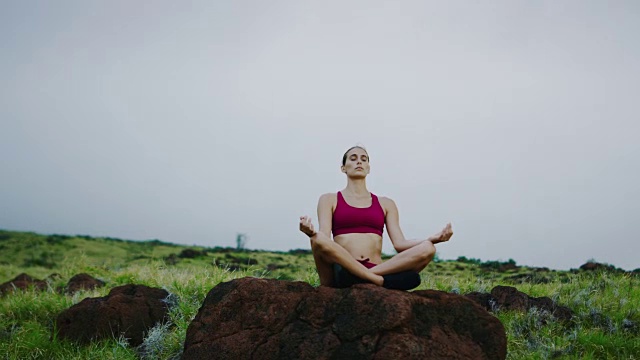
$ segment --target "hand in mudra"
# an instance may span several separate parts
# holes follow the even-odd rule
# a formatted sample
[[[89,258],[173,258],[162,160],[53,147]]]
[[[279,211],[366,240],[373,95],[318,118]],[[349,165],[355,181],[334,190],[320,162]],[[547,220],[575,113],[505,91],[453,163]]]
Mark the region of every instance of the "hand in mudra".
[[[307,216],[301,216],[300,219],[300,230],[308,236],[311,237],[316,234],[311,218]]]
[[[453,233],[451,223],[448,223],[441,231],[433,236],[432,243],[436,243],[445,242],[449,240],[452,237]]]

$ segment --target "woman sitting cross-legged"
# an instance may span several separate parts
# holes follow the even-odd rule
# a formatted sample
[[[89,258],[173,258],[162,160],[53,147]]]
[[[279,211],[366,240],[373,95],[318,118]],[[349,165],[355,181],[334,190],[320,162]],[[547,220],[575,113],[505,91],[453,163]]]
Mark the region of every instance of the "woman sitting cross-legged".
[[[436,250],[434,244],[448,241],[453,234],[451,223],[447,224],[440,232],[424,240],[406,240],[400,228],[398,210],[393,200],[386,197],[378,197],[366,189],[366,178],[370,170],[368,153],[363,147],[357,146],[349,149],[343,156],[341,170],[347,177],[347,187],[336,193],[328,193],[321,196],[317,208],[319,224],[319,231],[315,230],[311,220],[308,216],[300,216],[300,230],[310,237],[311,246],[321,285],[342,288],[358,283],[371,283],[391,289],[410,290],[420,285],[419,272],[425,268],[434,257]],[[385,223],[390,238],[398,254],[382,263],[382,236]]]

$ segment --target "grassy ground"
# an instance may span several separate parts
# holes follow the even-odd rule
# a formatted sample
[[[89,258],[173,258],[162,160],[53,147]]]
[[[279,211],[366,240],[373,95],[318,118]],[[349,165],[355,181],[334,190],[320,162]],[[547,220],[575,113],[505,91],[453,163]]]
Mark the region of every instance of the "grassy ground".
[[[47,236],[28,233],[0,231],[0,283],[5,282],[24,272],[41,279],[53,273],[60,274],[43,293],[33,290],[18,292],[0,298],[0,353],[9,359],[178,359],[181,353],[187,327],[197,312],[208,291],[219,283],[247,276],[303,281],[318,286],[318,279],[311,256],[307,253],[280,253],[226,249],[189,248],[206,252],[195,259],[177,257],[186,247],[154,241],[140,242],[84,237]],[[519,267],[500,272],[501,263],[462,259],[459,261],[435,261],[422,274],[423,282],[418,289],[433,289],[463,294],[474,291],[489,292],[495,285],[510,285],[532,296],[548,296],[558,303],[572,309],[576,315],[574,321],[565,324],[555,321],[549,314],[534,310],[524,313],[501,311],[494,313],[506,327],[508,339],[508,359],[640,359],[640,276],[612,271],[607,272],[549,271]],[[86,298],[106,295],[112,287],[133,283],[163,288],[178,297],[178,304],[171,312],[172,326],[158,326],[149,333],[143,345],[137,348],[129,347],[124,339],[116,339],[80,346],[51,337],[57,313]],[[73,275],[85,272],[108,283],[104,288],[68,295],[59,294],[55,289],[64,285]]]

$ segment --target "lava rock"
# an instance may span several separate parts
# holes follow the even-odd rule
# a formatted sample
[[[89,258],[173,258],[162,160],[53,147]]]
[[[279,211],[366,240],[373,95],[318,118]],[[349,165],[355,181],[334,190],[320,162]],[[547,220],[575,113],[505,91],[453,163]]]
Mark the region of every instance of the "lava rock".
[[[507,342],[504,328],[498,319],[464,296],[431,290],[409,292],[390,290],[370,284],[360,284],[344,289],[322,287],[315,288],[306,283],[268,279],[242,278],[219,284],[210,291],[198,313],[188,328],[182,360],[219,358],[230,359],[431,359],[439,358],[456,359],[505,359]]]
[[[65,292],[69,294],[73,294],[81,290],[90,290],[104,286],[105,284],[104,282],[91,276],[91,275],[85,273],[81,273],[73,276],[69,281],[65,288]]]
[[[57,337],[64,339],[68,339],[78,343],[88,343],[94,340],[123,336],[127,339],[131,346],[136,346],[141,344],[146,333],[157,324],[164,321],[168,318],[168,304],[163,300],[170,296],[168,292],[162,289],[149,287],[142,285],[129,284],[112,288],[107,297],[87,298],[60,313],[56,320]]]
[[[12,292],[16,289],[21,290],[25,290],[31,287],[35,289],[43,291],[47,289],[48,285],[47,281],[34,278],[29,275],[25,273],[21,273],[13,279],[0,285],[0,295],[8,294]]]

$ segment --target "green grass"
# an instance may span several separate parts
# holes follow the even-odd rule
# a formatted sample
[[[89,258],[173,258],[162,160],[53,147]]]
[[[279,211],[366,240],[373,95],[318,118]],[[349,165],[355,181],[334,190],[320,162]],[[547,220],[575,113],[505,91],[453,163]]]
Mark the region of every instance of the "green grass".
[[[42,280],[54,272],[61,276],[49,281],[49,288],[42,292],[31,289],[0,297],[0,353],[11,359],[179,359],[188,326],[211,288],[222,282],[247,276],[303,281],[315,286],[320,284],[311,255],[180,246],[155,241],[139,242],[81,236],[49,236],[0,230],[0,251],[4,254],[0,263],[0,282],[5,282],[24,272]],[[519,282],[508,278],[518,275],[534,273],[534,269],[520,268],[497,272],[497,262],[483,263],[476,259],[460,261],[435,261],[422,274],[422,285],[417,289],[433,289],[462,294],[474,291],[489,292],[495,285],[511,285],[533,297],[546,296],[574,311],[574,319],[568,323],[560,323],[546,313],[535,310],[524,313],[500,310],[495,314],[505,326],[508,339],[508,359],[640,359],[640,276],[618,272],[584,272],[552,271],[536,272],[536,279],[544,278],[542,282]],[[105,296],[112,287],[132,283],[164,288],[176,297],[176,305],[170,312],[171,326],[159,326],[150,331],[143,345],[137,348],[129,347],[124,339],[112,339],[81,346],[52,337],[57,314],[87,297]],[[56,292],[74,275],[84,272],[107,282],[104,288],[67,295]],[[172,254],[178,254],[186,248],[206,251],[205,255],[191,259],[178,258],[175,264],[165,260]]]

